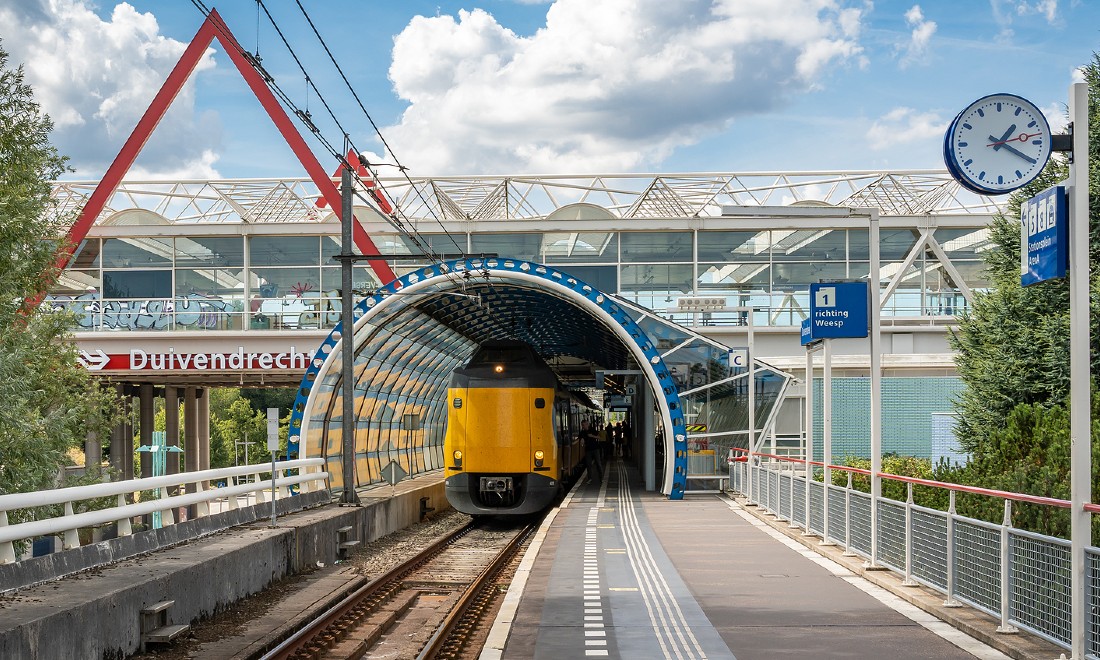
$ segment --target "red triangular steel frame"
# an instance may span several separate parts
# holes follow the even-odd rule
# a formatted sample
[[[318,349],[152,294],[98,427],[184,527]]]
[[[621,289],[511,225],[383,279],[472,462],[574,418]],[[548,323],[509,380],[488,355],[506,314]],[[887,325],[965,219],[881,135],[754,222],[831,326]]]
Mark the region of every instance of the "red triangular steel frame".
[[[216,10],[211,11],[83,208],[75,224],[69,229],[67,246],[60,252],[56,264],[60,272],[71,259],[75,249],[86,236],[94,222],[193,71],[208,46],[217,39],[321,193],[338,217],[341,212],[341,197],[336,186],[323,169],[275,97],[254,68],[242,54],[242,49]],[[382,255],[356,218],[353,224],[353,240],[361,253],[368,256]],[[396,277],[384,259],[369,259],[369,263],[384,285]],[[392,213],[392,207],[372,190],[372,195],[387,214]]]

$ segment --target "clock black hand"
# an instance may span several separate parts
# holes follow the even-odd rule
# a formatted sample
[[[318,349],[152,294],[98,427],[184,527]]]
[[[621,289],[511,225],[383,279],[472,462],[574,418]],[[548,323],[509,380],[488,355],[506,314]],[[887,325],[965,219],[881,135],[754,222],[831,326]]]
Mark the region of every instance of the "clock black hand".
[[[1016,124],[1012,124],[1005,132],[999,140],[994,140],[990,135],[990,139],[994,141],[993,147],[995,151],[999,149],[1004,143],[1006,141],[1010,134],[1014,132],[1016,128]]]
[[[1037,164],[1037,160],[1028,156],[1012,146],[1004,142],[997,143],[992,147],[996,150],[1003,147],[1003,148],[1017,156],[1033,164]],[[988,136],[991,141],[997,142],[993,136]],[[1004,140],[1003,136],[1001,140]],[[1013,126],[1014,131],[1015,126]]]

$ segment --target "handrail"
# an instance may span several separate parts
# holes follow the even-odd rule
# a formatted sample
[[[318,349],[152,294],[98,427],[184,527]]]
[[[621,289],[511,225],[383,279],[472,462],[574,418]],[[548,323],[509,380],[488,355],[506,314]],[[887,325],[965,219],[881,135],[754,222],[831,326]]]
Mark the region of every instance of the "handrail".
[[[0,511],[37,507],[136,492],[228,477],[248,475],[271,471],[271,464],[256,464],[178,473],[170,475],[134,479],[24,493],[0,495]],[[276,471],[325,465],[321,457],[275,462]]]
[[[277,462],[273,464],[257,464],[197,471],[26,493],[17,493],[0,496],[0,565],[17,562],[14,542],[44,535],[63,534],[63,548],[68,549],[80,546],[78,529],[117,522],[119,536],[131,535],[131,518],[168,511],[167,524],[173,524],[171,512],[178,507],[197,505],[198,516],[208,515],[208,502],[228,496],[231,509],[236,507],[236,496],[274,490],[273,496],[285,495],[288,486],[302,484],[303,492],[323,488],[330,475],[322,469],[326,461],[320,457]],[[64,504],[64,513],[60,516],[8,525],[8,511]],[[271,473],[271,479],[215,489],[204,488],[203,483],[217,479],[266,473]],[[73,502],[116,496],[117,506],[76,514],[73,510]],[[126,495],[151,490],[161,497],[130,504],[126,503]],[[167,488],[184,488],[193,484],[197,491],[168,497]],[[300,474],[286,476],[285,471],[298,469]]]
[[[931,480],[888,473],[878,472],[879,477],[900,482],[941,488],[954,491],[1022,502],[1065,508],[1072,508],[1072,503],[1067,500],[984,488]],[[755,452],[752,456],[767,458],[780,461],[804,464],[808,463],[813,466],[870,476],[870,470],[848,466],[831,464],[827,466],[821,461],[812,461]],[[1100,506],[1093,504],[1085,504],[1086,511],[1100,512]],[[747,449],[733,447],[731,451],[747,454]]]

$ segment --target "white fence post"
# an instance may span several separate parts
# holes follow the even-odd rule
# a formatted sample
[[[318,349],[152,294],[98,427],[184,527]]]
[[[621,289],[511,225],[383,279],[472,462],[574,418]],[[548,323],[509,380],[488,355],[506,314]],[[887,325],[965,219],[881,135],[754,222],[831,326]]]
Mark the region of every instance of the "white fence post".
[[[998,633],[1007,634],[1017,633],[1018,629],[1009,622],[1011,607],[1011,536],[1010,532],[1011,526],[1012,501],[1006,498],[1000,536],[1001,543],[1000,562],[1001,591],[1000,596],[1000,626],[996,629]]]
[[[78,530],[75,528],[65,530],[63,537],[63,543],[62,547],[66,550],[76,548],[80,546]],[[66,502],[64,505],[64,515],[71,518],[74,514],[72,502]]]
[[[905,574],[903,582],[903,586],[920,586],[912,577],[913,531],[912,516],[912,509],[914,505],[913,486],[912,482],[907,482],[907,499],[905,505],[905,551],[906,555],[905,566]]]
[[[851,557],[856,555],[851,549],[851,530],[852,526],[851,507],[851,494],[853,486],[852,474],[849,470],[847,473],[847,482],[845,490],[845,528],[844,549],[843,556]]]
[[[947,513],[946,552],[946,592],[947,597],[943,604],[944,607],[962,607],[961,603],[954,597],[955,589],[954,543],[955,533],[956,501],[956,491],[949,490],[949,505]]]
[[[0,564],[14,563],[16,559],[14,548],[14,544],[11,540],[0,544]],[[6,527],[8,523],[7,511],[0,511],[0,528]]]

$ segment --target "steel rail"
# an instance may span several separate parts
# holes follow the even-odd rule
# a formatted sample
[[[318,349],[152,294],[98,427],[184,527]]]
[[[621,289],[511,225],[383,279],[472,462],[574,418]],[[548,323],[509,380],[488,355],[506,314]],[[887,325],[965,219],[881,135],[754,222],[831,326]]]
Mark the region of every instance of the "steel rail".
[[[440,657],[440,653],[449,638],[470,608],[475,598],[479,596],[488,581],[497,575],[503,566],[514,557],[516,551],[531,535],[539,523],[532,523],[525,528],[501,551],[497,557],[467,588],[455,606],[440,625],[417,657],[417,660],[429,660]]]
[[[472,522],[446,536],[442,537],[421,551],[384,574],[360,587],[332,606],[319,616],[262,656],[262,660],[285,660],[293,657],[296,652],[304,648],[317,634],[337,621],[366,598],[382,590],[382,588],[400,579],[429,560],[443,548],[470,532],[476,527],[476,523]]]

